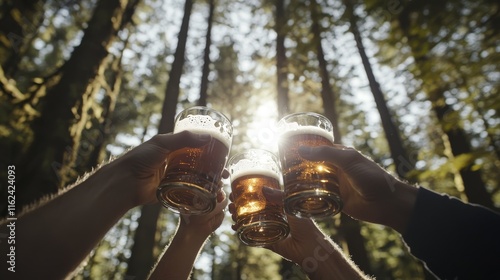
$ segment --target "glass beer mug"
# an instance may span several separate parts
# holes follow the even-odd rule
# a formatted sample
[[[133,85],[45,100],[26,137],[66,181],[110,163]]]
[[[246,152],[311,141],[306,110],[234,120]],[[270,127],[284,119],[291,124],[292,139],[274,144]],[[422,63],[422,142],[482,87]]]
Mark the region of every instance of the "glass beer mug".
[[[284,205],[286,213],[299,217],[320,218],[334,215],[340,212],[342,208],[342,203],[339,193],[339,187],[337,175],[337,169],[331,164],[326,161],[319,161],[315,162],[306,160],[299,156],[298,149],[301,146],[320,146],[324,145],[329,146],[333,146],[333,127],[330,121],[326,117],[315,113],[308,112],[291,114],[284,117],[278,122],[279,140],[278,147],[282,170],[284,183],[285,197]]]
[[[232,139],[232,126],[229,120],[222,114],[210,108],[197,106],[185,110],[178,114],[175,120],[174,134],[186,130],[194,133],[209,134],[213,137],[210,142],[200,147],[185,147],[177,150],[171,151],[167,158],[167,164],[164,177],[161,181],[157,191],[157,197],[164,206],[178,213],[189,214],[197,214],[208,213],[214,209],[218,190],[221,186],[220,181],[230,150]]]
[[[232,194],[234,203],[236,208],[236,226],[239,239],[245,244],[251,246],[263,246],[277,242],[287,237],[289,233],[289,228],[283,208],[283,200],[281,197],[276,201],[271,201],[267,200],[262,191],[264,186],[282,191],[281,176],[278,158],[269,151],[257,149],[251,149],[236,155],[231,158],[228,164],[229,167]]]

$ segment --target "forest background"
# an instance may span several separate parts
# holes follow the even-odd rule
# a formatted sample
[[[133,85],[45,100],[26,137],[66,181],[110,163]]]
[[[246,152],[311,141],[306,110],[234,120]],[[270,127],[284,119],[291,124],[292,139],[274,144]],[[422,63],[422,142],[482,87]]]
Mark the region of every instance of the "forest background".
[[[221,111],[230,118],[236,130],[231,154],[253,147],[274,149],[274,124],[284,114],[309,110],[326,115],[335,125],[335,142],[355,147],[395,174],[413,183],[497,210],[500,206],[500,3],[492,0],[419,1],[387,0],[238,0],[2,0],[0,4],[0,99],[1,191],[0,210],[5,217],[7,211],[7,166],[16,165],[16,205],[18,209],[62,188],[112,155],[118,155],[157,134],[172,131],[174,117],[181,109],[196,105],[206,105]],[[157,256],[168,243],[177,226],[178,216],[158,205],[148,205],[131,210],[114,226],[82,265],[74,279],[144,279]],[[343,214],[319,222],[321,226],[365,272],[380,279],[433,279],[409,253],[396,232],[386,227],[355,221]],[[267,250],[242,246],[231,229],[231,218],[225,221],[205,245],[194,267],[193,279],[306,279],[300,269]]]

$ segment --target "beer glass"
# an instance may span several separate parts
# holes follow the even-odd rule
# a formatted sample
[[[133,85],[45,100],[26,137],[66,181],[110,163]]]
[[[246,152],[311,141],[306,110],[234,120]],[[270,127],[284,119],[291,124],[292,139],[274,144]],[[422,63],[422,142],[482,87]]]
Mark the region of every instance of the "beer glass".
[[[333,146],[333,127],[330,121],[326,117],[315,113],[307,112],[291,114],[281,119],[278,123],[279,140],[278,145],[279,155],[281,163],[284,183],[285,199],[284,204],[285,212],[298,217],[319,218],[334,215],[341,211],[342,207],[342,203],[339,193],[339,187],[337,175],[337,169],[331,164],[326,161],[319,161],[315,162],[306,160],[299,156],[298,149],[301,146],[320,146],[324,145],[329,146]]]
[[[281,197],[275,201],[268,201],[261,191],[264,186],[282,191],[281,176],[278,158],[269,151],[258,149],[251,149],[247,151],[236,155],[229,160],[228,167],[230,174],[231,188],[234,202],[236,209],[236,226],[239,239],[245,244],[251,246],[262,246],[274,243],[286,238],[289,232],[289,228],[283,208],[283,200]]]
[[[221,113],[209,108],[201,106],[196,106],[183,111],[176,116],[174,130],[174,134],[187,130],[194,133],[209,134],[213,137],[210,142],[200,147],[185,147],[177,150],[171,151],[167,158],[167,164],[164,177],[161,181],[157,191],[157,197],[164,206],[178,213],[187,214],[198,214],[207,213],[214,209],[221,178],[230,150],[232,139],[232,126],[229,120]]]

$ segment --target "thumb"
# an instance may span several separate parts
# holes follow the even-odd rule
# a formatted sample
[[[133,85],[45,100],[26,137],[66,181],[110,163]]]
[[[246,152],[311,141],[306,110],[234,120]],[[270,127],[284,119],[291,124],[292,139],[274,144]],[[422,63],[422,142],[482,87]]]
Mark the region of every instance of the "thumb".
[[[167,134],[157,134],[149,140],[140,145],[141,148],[137,149],[133,149],[133,153],[128,156],[134,155],[138,158],[142,159],[142,162],[152,166],[160,168],[160,167],[165,161],[168,154],[172,151],[186,147],[199,147],[207,143],[211,140],[211,136],[207,134],[197,134],[186,131],[174,134],[171,133]]]
[[[283,200],[284,199],[284,195],[283,191],[276,189],[271,188],[266,186],[265,185],[262,189],[262,192],[267,201],[280,204]]]
[[[299,147],[299,155],[304,158],[308,160],[315,161],[327,161],[332,164],[341,169],[347,168],[355,162],[360,161],[357,157],[361,155],[359,152],[352,148],[341,145],[336,145],[332,146],[321,146],[317,147],[303,146]]]
[[[169,151],[178,149],[184,147],[198,147],[203,145],[207,143],[212,139],[211,135],[207,134],[199,134],[193,133],[189,131],[182,131],[182,132],[171,134],[173,133],[165,134],[159,134],[155,136],[150,140],[152,144],[156,145],[164,149]]]

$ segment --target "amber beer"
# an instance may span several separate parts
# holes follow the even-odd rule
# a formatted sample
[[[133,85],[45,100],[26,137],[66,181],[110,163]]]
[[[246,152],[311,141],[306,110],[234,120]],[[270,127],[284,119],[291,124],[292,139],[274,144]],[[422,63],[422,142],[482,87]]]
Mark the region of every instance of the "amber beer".
[[[173,151],[168,155],[165,175],[158,188],[157,195],[162,204],[175,212],[186,214],[200,214],[209,212],[215,208],[217,192],[220,187],[222,172],[226,163],[231,143],[232,130],[230,122],[221,114],[211,109],[204,107],[193,107],[182,112],[177,118],[174,133],[186,130],[196,133],[212,135],[212,140],[203,146],[194,148],[186,147]]]
[[[283,175],[285,194],[285,211],[290,214],[301,217],[319,218],[334,215],[341,211],[342,207],[342,202],[339,195],[339,187],[336,168],[331,164],[325,161],[310,161],[303,159],[299,154],[297,149],[301,146],[333,146],[333,140],[332,126],[326,117],[313,113],[299,113],[290,115],[282,119],[279,124],[280,128],[280,138],[278,146]]]
[[[275,201],[268,201],[261,191],[264,186],[282,191],[282,187],[278,159],[269,152],[262,150],[258,150],[254,149],[237,155],[230,160],[229,166],[231,178],[231,186],[234,203],[236,207],[236,225],[239,239],[245,244],[251,246],[262,246],[271,244],[286,238],[289,232],[289,228],[283,208],[283,201],[281,198]]]

